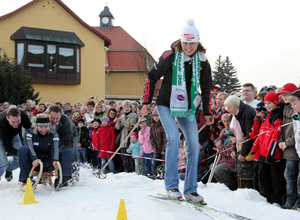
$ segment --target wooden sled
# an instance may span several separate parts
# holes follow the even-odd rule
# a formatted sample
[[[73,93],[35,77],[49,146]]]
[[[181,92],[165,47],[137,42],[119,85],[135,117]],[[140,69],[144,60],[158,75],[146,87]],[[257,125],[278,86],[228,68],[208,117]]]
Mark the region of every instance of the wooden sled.
[[[34,181],[33,185],[32,183],[32,188],[35,189],[37,185],[37,183],[38,185],[41,179],[43,184],[43,185],[47,185],[47,181],[50,186],[54,185],[52,179],[52,177],[55,177],[54,181],[59,178],[59,180],[58,185],[53,188],[57,191],[61,188],[62,184],[62,178],[63,178],[61,165],[60,164],[57,160],[55,163],[56,163],[58,168],[51,172],[43,172],[43,163],[40,161],[39,160],[40,169],[38,172],[36,171],[35,170],[36,167],[32,167],[32,168],[29,174],[29,178],[32,178]],[[26,184],[24,182],[21,187],[21,190],[25,191]]]

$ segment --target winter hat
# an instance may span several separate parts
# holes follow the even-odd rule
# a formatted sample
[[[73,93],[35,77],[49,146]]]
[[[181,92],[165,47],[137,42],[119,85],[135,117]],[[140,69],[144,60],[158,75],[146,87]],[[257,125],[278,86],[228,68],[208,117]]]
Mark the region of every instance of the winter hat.
[[[271,92],[267,94],[264,99],[265,103],[267,101],[274,103],[276,105],[280,104],[279,103],[279,99],[278,95],[274,92]]]
[[[211,90],[216,89],[218,89],[220,91],[221,90],[221,86],[218,84],[217,84],[213,86]]]
[[[281,89],[280,94],[286,94],[288,92],[290,93],[298,89],[296,85],[292,83],[288,83],[284,85]]]
[[[85,122],[83,118],[79,118],[77,121],[77,125],[80,121],[81,122],[84,124]]]
[[[50,125],[50,122],[48,117],[43,118],[39,117],[37,117],[36,120],[36,125],[39,127],[46,127]]]
[[[185,25],[182,31],[181,36],[181,42],[188,42],[186,43],[193,42],[200,42],[199,32],[197,28],[196,28],[194,24],[194,20],[193,19],[189,19],[187,22],[187,25]]]
[[[256,105],[255,109],[256,111],[261,112],[266,112],[267,110],[265,107],[264,102],[260,102]]]
[[[274,85],[271,85],[267,87],[266,91],[272,90],[276,90],[278,88]]]
[[[99,122],[97,123],[101,124],[101,120],[97,118],[95,119],[93,119],[92,123],[95,122]]]
[[[158,112],[156,108],[153,108],[152,113],[152,115],[158,115]]]
[[[138,137],[138,133],[136,132],[134,132],[130,134],[130,138],[131,136],[135,136],[137,138]]]
[[[146,121],[147,123],[147,118],[146,117],[142,117],[140,120],[140,124],[141,122],[145,122]]]
[[[300,89],[297,90],[291,93],[291,95],[297,97],[299,100],[300,98]]]
[[[108,117],[107,116],[103,116],[101,120],[102,123],[104,121],[109,122],[110,121]]]

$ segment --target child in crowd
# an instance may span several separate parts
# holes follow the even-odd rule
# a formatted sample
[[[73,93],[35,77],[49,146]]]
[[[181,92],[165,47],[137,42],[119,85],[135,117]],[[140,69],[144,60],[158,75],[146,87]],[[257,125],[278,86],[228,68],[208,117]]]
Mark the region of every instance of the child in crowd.
[[[135,170],[136,174],[140,175],[144,175],[144,159],[140,158],[140,155],[142,151],[142,146],[137,140],[138,135],[136,132],[132,132],[130,136],[130,142],[131,142],[128,149],[127,148],[127,153],[131,153],[134,160],[135,166]]]
[[[291,92],[290,100],[293,109],[295,113],[293,116],[293,124],[295,139],[295,149],[297,153],[299,158],[300,158],[300,90],[297,90],[292,93]],[[298,192],[297,198],[293,207],[293,209],[298,210],[299,212],[300,208],[300,164],[299,159],[298,161],[294,161],[296,166],[294,167],[298,167],[298,173],[295,172],[295,174],[294,179],[291,179],[296,187],[295,191]]]
[[[267,110],[266,110],[264,102],[259,102],[256,107],[255,110],[256,114],[253,125],[249,134],[249,137],[254,140],[256,140],[259,134],[259,132],[261,125],[265,119],[267,115]],[[260,155],[258,150],[253,156],[253,186],[258,192],[259,190],[259,182],[258,178],[259,166],[259,159]]]
[[[114,129],[113,127],[110,127],[109,123],[109,119],[107,116],[103,116],[101,120],[102,124],[101,128],[100,128],[98,133],[100,141],[100,150],[101,150],[98,157],[101,158],[101,163],[102,169],[109,159],[113,154],[106,151],[114,151],[115,134]],[[111,160],[108,165],[110,172],[115,173],[115,169],[114,165],[113,160]]]
[[[72,114],[71,118],[74,123],[76,123],[79,118],[81,117],[80,110],[82,106],[82,103],[81,102],[77,102],[74,104],[74,108],[72,110]]]
[[[101,167],[101,163],[100,158],[98,158],[99,153],[100,149],[99,131],[101,124],[101,120],[99,119],[95,119],[92,121],[93,127],[93,128],[91,136],[92,143],[92,147],[94,151],[94,153],[93,158],[96,163],[94,164],[98,164],[96,166],[99,170]]]
[[[138,140],[142,145],[143,155],[144,157],[153,158],[154,154],[152,148],[150,140],[150,128],[147,123],[147,118],[143,117],[140,121],[139,126],[141,128],[138,134]],[[152,161],[153,160],[145,159],[144,163],[144,167],[146,176],[152,176],[154,173]]]
[[[86,163],[87,161],[87,149],[89,146],[89,131],[87,127],[86,128],[85,123],[83,119],[79,119],[77,122],[78,143],[77,154],[78,152],[78,162],[81,163]]]
[[[150,140],[152,147],[155,159],[160,159],[164,160],[166,158],[165,157],[166,137],[165,132],[160,120],[157,109],[153,109],[152,112],[152,118],[150,132]],[[156,174],[156,170],[159,164],[161,164],[162,163],[158,161],[154,161],[154,171]]]
[[[297,90],[297,86],[292,83],[287,83],[281,88],[280,92],[281,96],[285,103],[283,113],[283,121],[284,127],[282,127],[282,132],[279,141],[279,147],[283,152],[283,158],[286,159],[286,165],[284,173],[284,176],[286,180],[286,189],[287,195],[286,202],[282,207],[286,209],[291,209],[298,204],[295,203],[300,204],[300,191],[297,192],[297,187],[299,190],[299,179],[297,184],[297,178],[299,171],[298,172],[299,166],[299,156],[296,151],[295,144],[294,129],[292,124],[293,120],[294,111],[290,103],[289,96],[288,94],[293,92]]]
[[[235,175],[236,168],[235,164],[235,160],[231,157],[231,150],[230,150],[232,145],[229,134],[231,118],[231,114],[227,113],[226,113],[222,115],[221,120],[224,126],[224,129],[222,129],[218,138],[214,141],[215,143],[217,154],[220,154],[220,158],[218,163],[215,168],[214,174],[214,178],[218,181],[216,182],[224,183],[229,189],[234,190],[237,188],[236,180]]]
[[[270,92],[264,97],[265,107],[268,111],[268,115],[262,124],[260,129],[259,134],[254,143],[251,151],[252,155],[259,151],[260,156],[259,171],[258,175],[259,181],[259,190],[260,194],[266,197],[267,201],[271,203],[276,203],[282,206],[284,202],[285,190],[285,182],[284,175],[285,162],[283,159],[283,154],[282,150],[278,146],[278,140],[280,136],[281,132],[281,127],[283,123],[282,117],[282,113],[283,109],[279,104],[279,100],[278,95],[274,92]]]

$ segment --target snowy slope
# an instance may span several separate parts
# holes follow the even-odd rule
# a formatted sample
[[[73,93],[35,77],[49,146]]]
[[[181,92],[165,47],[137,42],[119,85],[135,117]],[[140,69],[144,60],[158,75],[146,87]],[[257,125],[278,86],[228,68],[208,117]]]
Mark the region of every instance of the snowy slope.
[[[164,182],[160,180],[152,180],[142,176],[138,176],[134,173],[109,174],[106,179],[99,179],[92,175],[92,169],[81,168],[80,173],[80,182],[70,187],[64,188],[57,192],[53,190],[50,186],[39,185],[34,194],[35,198],[39,203],[26,205],[21,205],[18,203],[23,201],[24,193],[19,188],[19,184],[17,180],[19,170],[14,171],[14,179],[9,183],[2,177],[0,184],[0,207],[1,219],[20,220],[35,220],[39,218],[45,220],[62,219],[83,220],[116,219],[120,200],[124,198],[128,219],[148,219],[169,220],[178,219],[182,220],[199,219],[204,220],[212,218],[202,214],[202,213],[184,205],[176,204],[168,201],[164,201],[149,197],[150,194],[164,193]],[[275,220],[288,219],[293,220],[300,219],[300,211],[284,210],[275,205],[271,205],[254,190],[246,189],[239,190],[232,192],[224,184],[218,184],[212,183],[207,186],[199,184],[198,193],[204,196],[209,205],[239,214],[255,220]],[[225,215],[219,213],[219,219],[233,219]],[[181,192],[183,188],[183,181],[180,185]]]

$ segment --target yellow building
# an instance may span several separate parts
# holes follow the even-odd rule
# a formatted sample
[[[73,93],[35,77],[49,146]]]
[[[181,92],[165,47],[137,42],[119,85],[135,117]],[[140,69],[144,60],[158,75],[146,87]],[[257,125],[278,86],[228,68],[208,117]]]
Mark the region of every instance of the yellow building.
[[[41,102],[54,102],[59,101],[63,102],[68,101],[72,103],[79,101],[84,103],[88,100],[90,96],[97,96],[101,99],[105,99],[105,49],[110,44],[110,40],[98,31],[88,25],[83,21],[70,9],[61,0],[35,0],[10,13],[0,17],[0,48],[4,49],[9,57],[14,57],[18,63],[24,67],[24,69],[29,69],[33,77],[33,84],[35,91],[40,93]]]
[[[103,11],[99,14],[100,20],[100,26],[94,27],[94,29],[111,39],[112,43],[107,51],[106,68],[106,98],[109,99],[119,100],[126,99],[141,99],[144,92],[144,87],[148,72],[155,62],[150,53],[120,26],[114,26],[113,23],[114,18],[107,5],[105,6]]]

